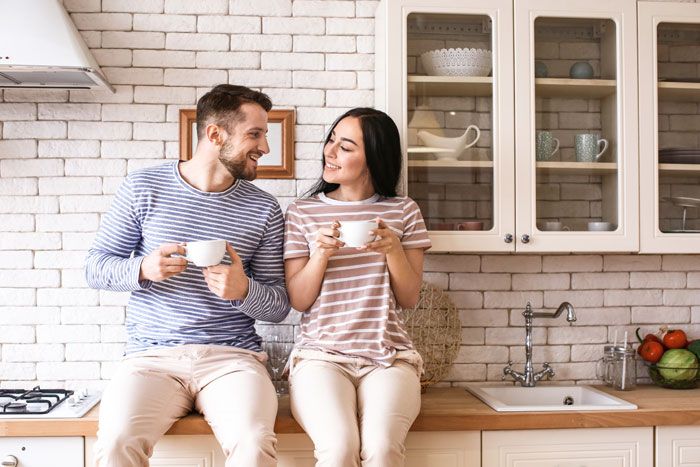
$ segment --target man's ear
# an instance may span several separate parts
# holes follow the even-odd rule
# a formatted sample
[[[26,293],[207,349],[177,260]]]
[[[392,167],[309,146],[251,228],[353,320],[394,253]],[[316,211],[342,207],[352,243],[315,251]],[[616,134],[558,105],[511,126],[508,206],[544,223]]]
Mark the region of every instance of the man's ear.
[[[217,125],[212,123],[206,126],[205,131],[207,140],[213,144],[220,147],[223,143],[224,137],[222,133],[222,129]]]

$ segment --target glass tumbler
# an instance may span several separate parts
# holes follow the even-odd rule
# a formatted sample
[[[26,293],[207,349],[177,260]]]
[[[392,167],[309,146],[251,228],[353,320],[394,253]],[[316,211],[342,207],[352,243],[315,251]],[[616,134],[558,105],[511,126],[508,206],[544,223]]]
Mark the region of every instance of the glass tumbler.
[[[611,373],[612,387],[617,390],[633,390],[636,386],[636,365],[635,358],[636,352],[629,344],[627,347],[619,347],[614,349],[611,366]]]

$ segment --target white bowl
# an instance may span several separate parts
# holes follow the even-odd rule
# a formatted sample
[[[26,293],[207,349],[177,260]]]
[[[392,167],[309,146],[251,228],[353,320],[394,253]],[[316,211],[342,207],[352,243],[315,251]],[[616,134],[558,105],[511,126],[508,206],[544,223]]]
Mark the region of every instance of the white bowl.
[[[491,51],[485,49],[471,48],[450,48],[448,49],[438,49],[426,52],[420,55],[424,69],[428,75],[437,76],[488,76],[492,67],[492,55]]]

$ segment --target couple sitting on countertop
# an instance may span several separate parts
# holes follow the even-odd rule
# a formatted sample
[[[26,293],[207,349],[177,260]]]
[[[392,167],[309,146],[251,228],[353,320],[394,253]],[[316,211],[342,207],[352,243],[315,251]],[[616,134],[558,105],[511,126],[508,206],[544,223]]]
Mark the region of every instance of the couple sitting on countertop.
[[[267,358],[254,327],[255,321],[282,322],[292,306],[301,312],[301,332],[288,364],[292,413],[314,442],[317,466],[403,466],[406,434],[419,412],[421,359],[414,349],[397,312],[417,303],[422,276],[423,254],[430,244],[419,208],[413,200],[395,195],[402,162],[398,128],[386,114],[369,108],[351,109],[336,120],[324,141],[322,177],[306,196],[287,209],[286,224],[276,199],[250,183],[256,176],[257,160],[270,151],[267,141],[267,113],[273,105],[266,95],[242,86],[218,85],[197,101],[197,146],[191,161],[169,163],[131,173],[123,182],[85,260],[87,281],[94,288],[131,292],[126,314],[127,351],[103,395],[96,451],[99,466],[147,466],[155,444],[176,420],[194,409],[204,416],[224,451],[227,467],[277,465],[274,427],[278,400],[264,364]],[[202,268],[186,262],[186,242],[216,238],[226,240],[227,257],[218,265]],[[339,240],[342,222],[352,220],[375,221],[374,240],[356,249]]]

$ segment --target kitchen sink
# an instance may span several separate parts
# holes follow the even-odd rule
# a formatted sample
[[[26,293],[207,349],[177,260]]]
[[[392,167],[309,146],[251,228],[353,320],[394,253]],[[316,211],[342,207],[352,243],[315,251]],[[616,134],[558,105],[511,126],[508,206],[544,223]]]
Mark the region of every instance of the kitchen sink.
[[[468,384],[466,389],[495,410],[501,412],[561,411],[637,410],[636,405],[589,386],[541,386],[531,387],[479,384]]]

